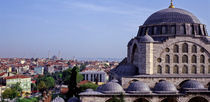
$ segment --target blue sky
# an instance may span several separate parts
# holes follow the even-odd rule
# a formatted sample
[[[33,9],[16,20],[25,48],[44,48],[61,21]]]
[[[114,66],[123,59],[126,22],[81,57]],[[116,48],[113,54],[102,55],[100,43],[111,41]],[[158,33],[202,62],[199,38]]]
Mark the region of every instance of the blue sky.
[[[109,57],[114,58],[124,58],[127,54],[127,44],[130,39],[136,36],[138,30],[138,26],[142,25],[149,15],[157,11],[168,7],[170,3],[170,0],[0,0],[0,49],[0,57],[37,57],[44,58],[48,56],[49,51],[51,56],[53,55],[57,55],[60,50],[62,58],[72,58],[74,55],[76,58],[83,57],[98,58],[96,57],[105,58]],[[191,12],[199,18],[201,22],[207,25],[208,31],[210,31],[210,0],[175,0],[174,3],[175,7],[185,9]]]

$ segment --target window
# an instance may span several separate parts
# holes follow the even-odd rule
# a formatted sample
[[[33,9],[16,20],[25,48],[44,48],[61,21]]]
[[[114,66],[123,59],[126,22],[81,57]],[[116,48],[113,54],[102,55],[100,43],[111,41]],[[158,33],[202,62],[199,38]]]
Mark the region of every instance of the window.
[[[165,49],[166,52],[170,52],[170,49],[168,48]]]
[[[188,72],[188,68],[185,64],[182,69],[182,73],[185,74],[189,73]]]
[[[202,55],[200,57],[200,63],[205,63],[205,57],[206,56]]]
[[[165,57],[165,63],[170,63],[170,57],[171,56],[167,55]]]
[[[174,45],[173,49],[174,53],[179,53],[179,46],[178,45]]]
[[[185,26],[183,25],[181,26],[180,27],[180,34],[185,34]]]
[[[188,53],[188,44],[186,43],[185,42],[182,46],[182,52],[184,53]]]
[[[165,73],[169,74],[170,72],[170,67],[171,66],[167,65],[165,67]]]
[[[138,48],[136,44],[134,44],[132,52],[131,61],[134,65],[134,61],[135,63],[138,59]]]
[[[162,26],[162,34],[166,34],[166,27],[164,26]]]
[[[175,63],[179,63],[179,59],[178,55],[174,55],[173,58],[173,62]]]
[[[200,69],[200,73],[204,74],[205,72],[205,66],[203,65],[201,65]]]
[[[163,59],[159,58],[157,60],[160,64],[162,60]]]
[[[196,74],[197,72],[197,68],[194,64],[194,66],[192,66],[191,73]]]
[[[210,64],[208,67],[208,72],[210,75]]]
[[[194,31],[194,27],[195,26],[191,25],[190,30],[190,34],[194,35],[195,34]]]
[[[159,65],[157,69],[157,73],[160,74],[162,73],[162,67]]]
[[[182,58],[182,63],[188,63],[188,56],[186,55],[185,54]]]
[[[192,64],[193,63],[197,63],[197,59],[196,55],[193,55],[191,59]]]
[[[197,47],[198,46],[194,45],[192,47],[192,53],[197,53]]]
[[[153,30],[154,35],[157,34],[157,27],[154,27]]]
[[[176,74],[178,74],[179,70],[179,68],[176,64],[173,69],[173,73]]]
[[[172,34],[175,34],[176,32],[176,27],[174,26],[172,26],[171,31]]]

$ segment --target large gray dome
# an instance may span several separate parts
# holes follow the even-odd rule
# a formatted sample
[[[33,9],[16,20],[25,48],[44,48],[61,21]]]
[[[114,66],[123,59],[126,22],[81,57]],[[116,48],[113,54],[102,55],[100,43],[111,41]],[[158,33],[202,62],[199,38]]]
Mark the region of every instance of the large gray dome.
[[[138,69],[135,65],[131,64],[121,64],[123,65],[119,65],[116,69],[115,67],[112,71],[119,75],[124,76],[131,76],[139,74],[138,73]]]
[[[103,85],[98,87],[97,90],[97,91],[107,94],[117,94],[125,92],[124,91],[122,87],[120,86],[122,85],[120,85],[114,81],[111,81]]]
[[[185,10],[178,8],[168,8],[166,9],[165,9],[158,11],[153,14],[145,21],[144,25],[156,24],[167,23],[200,23],[200,22],[196,16],[195,16],[191,13]]]
[[[191,80],[184,82],[181,86],[182,89],[204,89],[204,85],[199,82],[195,80]]]
[[[154,88],[154,92],[159,93],[174,93],[178,92],[175,86],[173,86],[175,85],[170,82],[166,81],[162,81],[158,83],[157,83]]]
[[[127,89],[127,92],[130,93],[135,93],[133,94],[138,93],[150,93],[151,92],[149,87],[147,87],[149,86],[144,83],[140,81],[136,81],[136,82],[131,83]]]

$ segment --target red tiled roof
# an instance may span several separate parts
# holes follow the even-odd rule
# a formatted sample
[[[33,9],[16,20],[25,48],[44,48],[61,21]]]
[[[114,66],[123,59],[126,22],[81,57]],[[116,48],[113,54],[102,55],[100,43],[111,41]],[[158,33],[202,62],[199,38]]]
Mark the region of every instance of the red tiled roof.
[[[22,75],[16,75],[14,76],[9,76],[4,78],[7,79],[13,79],[22,78],[20,79],[26,78],[30,78],[30,77]]]
[[[2,75],[6,74],[6,72],[2,72],[1,74],[0,72],[0,76],[4,76]]]

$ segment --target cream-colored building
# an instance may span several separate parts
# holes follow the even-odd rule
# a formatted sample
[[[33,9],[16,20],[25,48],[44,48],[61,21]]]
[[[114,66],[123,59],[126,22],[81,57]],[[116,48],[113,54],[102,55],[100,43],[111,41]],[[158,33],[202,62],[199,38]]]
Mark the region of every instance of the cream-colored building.
[[[23,93],[27,93],[25,92],[31,93],[31,77],[29,77],[22,75],[14,75],[16,76],[11,76],[5,77],[6,81],[6,86],[10,87],[11,86],[17,84],[15,83],[20,83],[20,87],[22,88]]]

